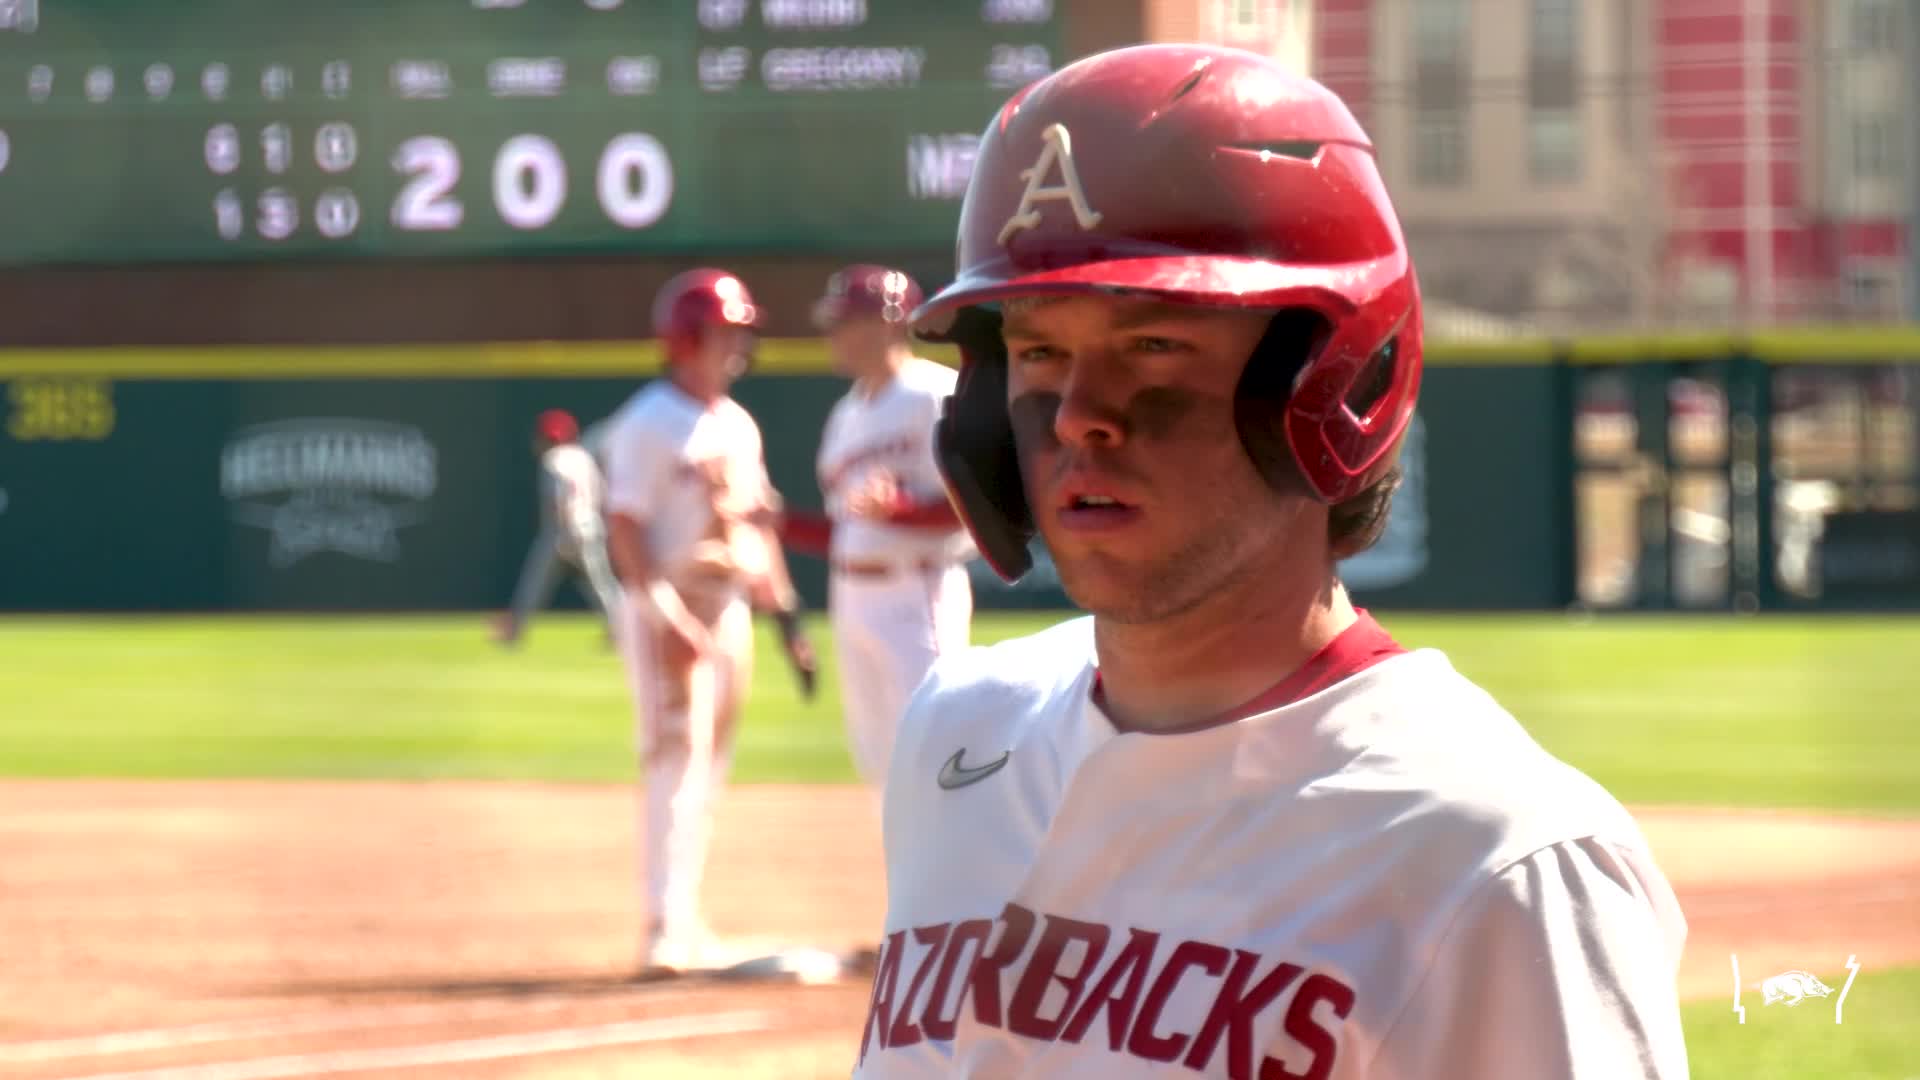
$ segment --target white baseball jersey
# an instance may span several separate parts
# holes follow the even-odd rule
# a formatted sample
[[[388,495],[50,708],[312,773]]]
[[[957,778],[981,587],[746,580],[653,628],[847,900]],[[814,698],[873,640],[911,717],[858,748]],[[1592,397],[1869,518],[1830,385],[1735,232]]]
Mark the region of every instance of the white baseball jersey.
[[[582,541],[596,539],[604,534],[602,511],[604,484],[600,467],[590,452],[577,442],[552,446],[541,455],[540,463],[543,479],[542,490],[549,503],[545,510],[553,515],[552,520],[564,535]]]
[[[945,499],[945,487],[936,462],[933,439],[943,400],[954,392],[958,372],[931,360],[912,356],[902,366],[896,376],[870,398],[856,389],[848,392],[833,407],[826,422],[816,464],[827,515],[833,519],[832,556],[838,559],[927,559],[939,562],[962,562],[973,555],[972,539],[961,529],[937,531],[882,523],[848,514],[847,498],[869,481],[874,470],[889,470],[908,495],[919,501]]]
[[[609,471],[606,504],[609,512],[623,513],[646,524],[648,549],[663,575],[671,578],[690,564],[711,542],[727,543],[724,525],[716,520],[715,506],[740,517],[771,504],[776,497],[765,465],[761,431],[750,413],[729,397],[704,406],[663,377],[648,382],[621,407],[607,436]]]
[[[582,430],[578,441],[593,457],[604,475],[610,468],[607,450],[607,444],[610,433],[616,425],[618,417],[617,413],[587,426]]]
[[[884,827],[889,895],[886,934],[855,1074],[859,1078],[984,1077],[1116,1078],[1176,1075],[1391,1080],[1443,1078],[1676,1078],[1688,1075],[1674,983],[1686,924],[1633,819],[1600,787],[1538,746],[1506,712],[1433,650],[1403,652],[1366,616],[1296,675],[1238,715],[1171,734],[1119,733],[1099,710],[1090,618],[941,660],[915,697],[903,722],[885,796]]]

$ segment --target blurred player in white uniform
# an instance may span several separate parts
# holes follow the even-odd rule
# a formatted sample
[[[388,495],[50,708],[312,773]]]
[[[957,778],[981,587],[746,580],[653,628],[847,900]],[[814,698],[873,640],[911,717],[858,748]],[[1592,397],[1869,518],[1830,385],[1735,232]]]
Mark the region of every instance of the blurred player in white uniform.
[[[530,616],[550,601],[563,569],[571,574],[596,611],[613,627],[617,625],[620,593],[606,550],[606,535],[603,511],[604,483],[601,465],[583,442],[577,420],[565,410],[549,409],[536,418],[533,448],[539,467],[538,491],[541,525],[529,549],[509,610],[496,619],[495,640],[504,645],[518,644]]]
[[[643,879],[648,912],[643,941],[643,968],[674,971],[713,966],[719,952],[700,915],[699,894],[708,849],[713,799],[729,771],[735,729],[751,680],[753,602],[791,614],[797,604],[773,530],[780,502],[766,472],[760,428],[728,393],[751,361],[760,314],[742,282],[721,270],[694,270],[670,280],[655,301],[652,319],[666,358],[667,374],[646,384],[617,413],[607,439],[610,550],[624,587],[624,622],[619,640],[634,697],[645,784]],[[789,649],[806,649],[804,637],[789,636]]]
[[[889,907],[856,1073],[860,1078],[1181,1076],[1396,1080],[1681,1078],[1688,1070],[1674,987],[1686,923],[1634,820],[1606,791],[1538,746],[1510,715],[1433,650],[1405,650],[1346,595],[1335,568],[1384,529],[1421,373],[1421,310],[1413,268],[1366,136],[1337,97],[1260,55],[1222,48],[1154,44],[1087,57],[1033,84],[986,130],[963,207],[955,282],[917,314],[920,331],[956,340],[966,360],[938,435],[942,466],[985,557],[1010,580],[1028,569],[1027,542],[1038,530],[1084,620],[938,662],[905,714],[884,800]]]
[[[853,759],[862,779],[877,792],[883,787],[897,723],[908,698],[939,655],[967,647],[973,596],[964,563],[976,552],[945,492],[933,451],[933,431],[957,375],[953,369],[913,354],[906,319],[923,298],[917,285],[903,272],[883,266],[857,264],[834,274],[814,310],[814,322],[826,335],[840,373],[853,377],[853,385],[828,415],[815,465],[827,512],[804,546],[827,553],[830,571],[828,605],[838,658],[845,724]],[[810,520],[797,515],[786,525],[789,537],[803,531]]]

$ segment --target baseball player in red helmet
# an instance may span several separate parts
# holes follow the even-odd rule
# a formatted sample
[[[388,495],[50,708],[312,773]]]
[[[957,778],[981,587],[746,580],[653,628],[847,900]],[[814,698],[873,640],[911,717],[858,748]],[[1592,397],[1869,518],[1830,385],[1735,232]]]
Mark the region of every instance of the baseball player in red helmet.
[[[563,571],[570,575],[610,629],[618,624],[620,593],[607,552],[603,509],[604,477],[593,453],[582,443],[581,429],[573,414],[561,409],[547,409],[536,417],[531,447],[539,468],[538,488],[541,525],[529,549],[508,610],[495,619],[495,641],[510,647],[519,643],[530,615],[549,601]]]
[[[728,392],[750,363],[762,315],[741,280],[721,270],[699,269],[679,275],[665,285],[655,301],[652,320],[666,358],[666,375],[648,382],[616,413],[607,436],[609,547],[624,590],[621,648],[634,698],[646,789],[644,871],[648,916],[643,943],[643,967],[671,972],[725,965],[698,909],[714,795],[727,776],[735,727],[751,681],[753,601],[791,614],[797,605],[773,529],[780,501],[766,470],[760,428]],[[804,637],[788,639],[803,664],[813,662]]]
[[[986,129],[962,209],[955,281],[918,312],[918,327],[959,343],[965,363],[936,435],[944,474],[984,554],[1006,578],[1023,573],[1037,532],[1085,619],[938,661],[903,716],[884,801],[889,911],[855,1075],[866,1078],[957,1076],[1415,1078],[1683,1078],[1688,1072],[1674,985],[1686,923],[1633,818],[1597,784],[1544,751],[1504,709],[1431,649],[1406,649],[1347,596],[1335,568],[1382,531],[1421,377],[1421,313],[1413,266],[1366,135],[1333,93],[1261,56],[1229,49],[1155,44],[1099,54],[1063,68],[1016,95]]]
[[[815,529],[805,545],[829,558],[829,603],[849,746],[861,777],[876,793],[883,788],[896,725],[908,698],[938,656],[968,645],[973,596],[965,565],[975,551],[944,489],[932,442],[942,403],[954,390],[955,370],[914,354],[907,320],[924,298],[909,274],[892,267],[860,263],[833,273],[814,309],[814,323],[825,334],[840,372],[852,378],[852,386],[828,414],[815,464],[827,513],[817,518],[788,515],[789,544],[801,546],[793,532],[810,523]]]

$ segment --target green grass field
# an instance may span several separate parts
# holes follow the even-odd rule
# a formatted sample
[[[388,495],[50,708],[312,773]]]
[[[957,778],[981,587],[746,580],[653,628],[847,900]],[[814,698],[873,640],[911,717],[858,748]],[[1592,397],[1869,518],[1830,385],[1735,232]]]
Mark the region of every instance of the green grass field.
[[[1790,1009],[1782,1004],[1764,1007],[1756,995],[1743,998],[1747,1022],[1740,1024],[1731,1009],[1731,998],[1687,1005],[1683,1011],[1693,1080],[1915,1080],[1920,1072],[1920,969],[1879,971],[1863,968],[1845,999],[1841,1023],[1836,1026],[1834,1002],[1846,978],[1846,970],[1815,972],[1836,990],[1835,998],[1809,999]]]
[[[478,617],[0,618],[0,775],[129,777],[495,778],[576,781],[628,779],[634,775],[630,713],[619,663],[584,615],[554,614],[537,621],[523,651],[505,652],[490,644]],[[1625,801],[1911,811],[1920,801],[1920,620],[1387,616],[1381,617],[1406,645],[1443,647],[1462,670],[1492,691],[1550,749],[1593,775]],[[752,703],[736,757],[738,783],[849,781],[831,655],[821,699],[803,704],[763,622]],[[975,623],[976,642],[1025,633],[1059,619],[1057,615],[983,614]],[[831,637],[816,624],[815,642],[830,654]]]
[[[522,652],[503,652],[486,641],[484,621],[474,617],[97,619],[0,618],[0,775],[55,777],[501,778],[574,781],[631,779],[635,773],[629,705],[617,658],[601,646],[596,625],[580,614],[543,617]],[[1915,812],[1920,798],[1920,620],[1498,617],[1382,617],[1404,644],[1445,648],[1462,670],[1492,691],[1552,750],[1592,774],[1625,801]],[[1788,1009],[1749,1002],[1747,1024],[1737,1024],[1725,1000],[1695,1003],[1684,1013],[1694,1076],[1703,1080],[1909,1080],[1920,1076],[1920,971],[1866,971],[1857,979],[1837,1027],[1830,999]],[[804,705],[763,624],[753,701],[735,762],[738,783],[849,781],[830,654],[822,699]],[[976,642],[1028,632],[1060,617],[984,615],[975,624]],[[824,626],[814,627],[816,644],[831,648]]]

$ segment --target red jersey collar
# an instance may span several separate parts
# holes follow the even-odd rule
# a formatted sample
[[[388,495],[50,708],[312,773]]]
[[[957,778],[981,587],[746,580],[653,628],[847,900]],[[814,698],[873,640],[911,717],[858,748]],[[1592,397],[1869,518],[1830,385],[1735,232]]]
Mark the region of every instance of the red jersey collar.
[[[1244,704],[1225,713],[1172,728],[1158,730],[1162,734],[1185,733],[1234,722],[1267,712],[1312,696],[1389,658],[1406,652],[1365,609],[1356,609],[1357,619],[1299,668],[1275,685]],[[1097,669],[1089,695],[1096,706],[1103,706],[1103,692],[1100,674]]]

